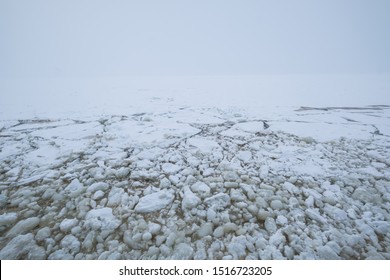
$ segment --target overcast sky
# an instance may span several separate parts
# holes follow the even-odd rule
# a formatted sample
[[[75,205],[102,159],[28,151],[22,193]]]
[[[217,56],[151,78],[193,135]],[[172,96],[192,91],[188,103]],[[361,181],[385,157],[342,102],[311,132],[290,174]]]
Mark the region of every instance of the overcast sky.
[[[0,73],[1,77],[16,76],[26,77],[33,76],[45,77],[60,76],[173,75],[275,74],[322,73],[390,72],[390,0],[384,0],[190,0],[41,0],[0,0]]]

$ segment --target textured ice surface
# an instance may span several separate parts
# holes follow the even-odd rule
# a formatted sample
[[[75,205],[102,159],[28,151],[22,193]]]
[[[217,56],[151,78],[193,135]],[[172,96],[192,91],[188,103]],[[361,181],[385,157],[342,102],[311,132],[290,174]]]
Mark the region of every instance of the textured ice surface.
[[[5,259],[390,259],[389,213],[390,201],[389,106],[335,107],[273,107],[268,109],[241,97],[232,106],[200,107],[173,99],[150,96],[146,97],[149,93],[129,102],[128,96],[122,96],[121,105],[111,113],[100,111],[96,114],[90,111],[63,114],[37,110],[37,115],[13,118],[16,111],[0,121],[0,258]],[[248,101],[252,106],[238,106]]]

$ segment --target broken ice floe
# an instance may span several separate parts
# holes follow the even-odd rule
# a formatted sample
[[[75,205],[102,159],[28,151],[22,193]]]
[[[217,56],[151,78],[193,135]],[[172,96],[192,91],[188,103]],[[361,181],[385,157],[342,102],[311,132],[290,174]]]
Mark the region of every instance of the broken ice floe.
[[[389,211],[390,210],[388,108],[375,109],[375,117],[370,110],[348,109],[334,109],[320,110],[306,108],[286,114],[271,115],[263,122],[263,116],[246,116],[244,111],[204,109],[201,114],[196,109],[123,116],[101,116],[95,120],[47,120],[28,122],[6,122],[0,132],[0,198],[0,256],[4,259],[390,259]],[[213,117],[208,124],[204,114]]]

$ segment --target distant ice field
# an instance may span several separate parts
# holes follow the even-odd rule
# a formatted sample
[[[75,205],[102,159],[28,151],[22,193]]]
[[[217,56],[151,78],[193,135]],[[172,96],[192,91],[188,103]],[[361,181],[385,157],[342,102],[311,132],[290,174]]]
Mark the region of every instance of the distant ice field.
[[[138,77],[107,78],[107,77],[96,78],[28,79],[0,79],[0,119],[58,117],[65,115],[89,116],[103,114],[124,114],[147,111],[157,111],[165,110],[171,106],[216,107],[221,109],[231,107],[261,110],[267,112],[279,113],[274,107],[302,106],[321,107],[346,107],[390,104],[390,74],[333,75],[274,75],[252,76],[216,76]]]

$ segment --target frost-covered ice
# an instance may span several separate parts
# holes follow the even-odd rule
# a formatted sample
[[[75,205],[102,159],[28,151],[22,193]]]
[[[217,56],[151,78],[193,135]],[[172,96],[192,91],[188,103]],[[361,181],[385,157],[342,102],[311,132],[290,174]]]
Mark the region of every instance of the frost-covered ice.
[[[151,98],[149,107],[128,109],[126,114],[102,114],[76,117],[36,118],[4,118],[0,122],[0,258],[5,259],[390,259],[390,108],[386,106],[344,107],[273,107],[273,111],[257,108],[183,106],[170,101]]]

